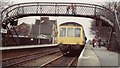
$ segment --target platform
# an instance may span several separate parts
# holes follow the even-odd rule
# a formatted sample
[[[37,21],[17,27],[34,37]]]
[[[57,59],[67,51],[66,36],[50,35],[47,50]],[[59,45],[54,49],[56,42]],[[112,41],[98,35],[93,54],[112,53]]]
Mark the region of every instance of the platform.
[[[32,48],[44,47],[48,47],[57,46],[59,44],[45,44],[41,45],[26,45],[16,46],[4,47],[0,47],[0,50],[6,50],[15,49],[19,49]]]
[[[119,68],[119,64],[118,59],[119,59],[118,54],[117,52],[113,52],[109,51],[104,47],[98,48],[100,47],[97,47],[93,48],[92,45],[87,45],[84,49],[82,53],[81,54],[78,59],[78,63],[77,66],[81,68],[81,67],[84,68]]]

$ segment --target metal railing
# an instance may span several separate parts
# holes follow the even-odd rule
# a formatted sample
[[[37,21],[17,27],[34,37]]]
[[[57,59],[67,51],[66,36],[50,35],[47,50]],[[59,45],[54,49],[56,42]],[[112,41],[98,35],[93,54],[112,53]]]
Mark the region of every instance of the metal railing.
[[[97,5],[93,4],[79,3],[63,3],[49,2],[51,3],[45,2],[32,2],[30,3],[23,3],[17,4],[10,6],[2,11],[1,16],[2,23],[3,22],[7,22],[5,21],[9,22],[9,20],[22,17],[27,16],[47,16],[45,15],[52,16],[76,16],[81,17],[96,18],[101,18],[98,16],[102,16],[105,17],[105,14],[110,14],[108,15],[112,17],[113,13],[108,9],[102,6]],[[75,10],[74,15],[72,11],[73,9],[69,9],[69,13],[65,13],[67,12],[67,6],[71,6],[69,5],[73,4],[75,8],[74,10],[74,12]],[[102,10],[102,14],[101,12]]]

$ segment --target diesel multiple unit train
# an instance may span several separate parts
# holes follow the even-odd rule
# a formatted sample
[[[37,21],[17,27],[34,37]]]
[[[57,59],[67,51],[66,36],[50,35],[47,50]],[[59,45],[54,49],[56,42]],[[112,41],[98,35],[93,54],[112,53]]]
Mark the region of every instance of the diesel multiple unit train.
[[[64,55],[68,54],[72,54],[73,55],[74,53],[74,56],[80,53],[80,52],[84,47],[86,42],[86,38],[87,39],[85,35],[83,26],[82,25],[75,22],[67,22],[60,24],[58,27],[57,43],[60,44],[58,46],[61,51],[63,54]]]

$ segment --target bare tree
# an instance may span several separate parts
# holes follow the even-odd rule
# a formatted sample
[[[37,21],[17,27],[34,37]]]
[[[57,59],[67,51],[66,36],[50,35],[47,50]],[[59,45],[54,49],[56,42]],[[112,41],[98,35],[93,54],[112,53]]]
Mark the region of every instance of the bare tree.
[[[92,30],[95,32],[96,36],[99,36],[103,38],[101,39],[105,39],[108,40],[109,38],[110,30],[111,28],[110,27],[105,25],[104,22],[100,21],[93,20],[95,21],[92,22],[91,29]],[[106,2],[103,6],[107,8],[113,12],[114,13],[116,10],[116,14],[119,20],[120,23],[120,1],[118,2]],[[118,44],[117,46],[118,42],[117,43],[115,37],[113,34],[110,44],[110,46],[106,47],[110,49],[108,50],[118,51],[119,50],[119,46]],[[111,21],[114,22],[115,20],[114,21],[115,17],[113,15],[113,14],[107,14],[107,13],[103,11],[99,11],[98,14],[102,15]],[[97,22],[102,23],[102,26],[100,26],[98,25],[97,27],[95,23]]]
[[[1,0],[0,1],[0,22],[1,20],[1,13],[4,9],[13,4],[13,2],[11,2],[8,0],[3,0],[5,1]]]
[[[106,2],[103,6],[107,8],[113,12],[117,11],[116,12],[118,17],[119,17],[120,17],[120,6],[120,1],[118,2]],[[110,18],[108,18],[109,20],[114,19],[112,17],[114,16],[109,16],[109,14],[108,14],[105,16]],[[119,22],[120,20],[120,18],[119,18]],[[102,13],[104,14],[103,11]]]

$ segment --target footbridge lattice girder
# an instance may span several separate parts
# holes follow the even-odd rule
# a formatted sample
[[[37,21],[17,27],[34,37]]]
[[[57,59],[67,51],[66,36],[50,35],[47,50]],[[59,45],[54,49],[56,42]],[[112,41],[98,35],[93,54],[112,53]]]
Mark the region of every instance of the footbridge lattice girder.
[[[97,18],[102,18],[99,16],[105,17],[105,14],[109,14],[111,17],[113,13],[108,9],[104,7],[97,5],[92,4],[80,3],[57,3],[51,2],[53,3],[39,2],[33,2],[31,3],[23,3],[17,4],[10,6],[4,10],[2,11],[1,16],[2,22],[6,22],[8,19],[8,21],[12,19],[16,19],[21,17],[30,16],[38,16],[40,15],[45,16],[43,15],[47,16],[45,15],[52,16],[76,16],[81,17],[94,18],[92,19]],[[72,9],[69,9],[69,13],[65,13],[67,12],[66,8],[68,8],[66,7],[72,4],[74,4],[74,8],[75,6],[74,10],[75,14],[72,13]],[[112,26],[114,25],[109,24]],[[102,14],[101,12],[102,10]]]

